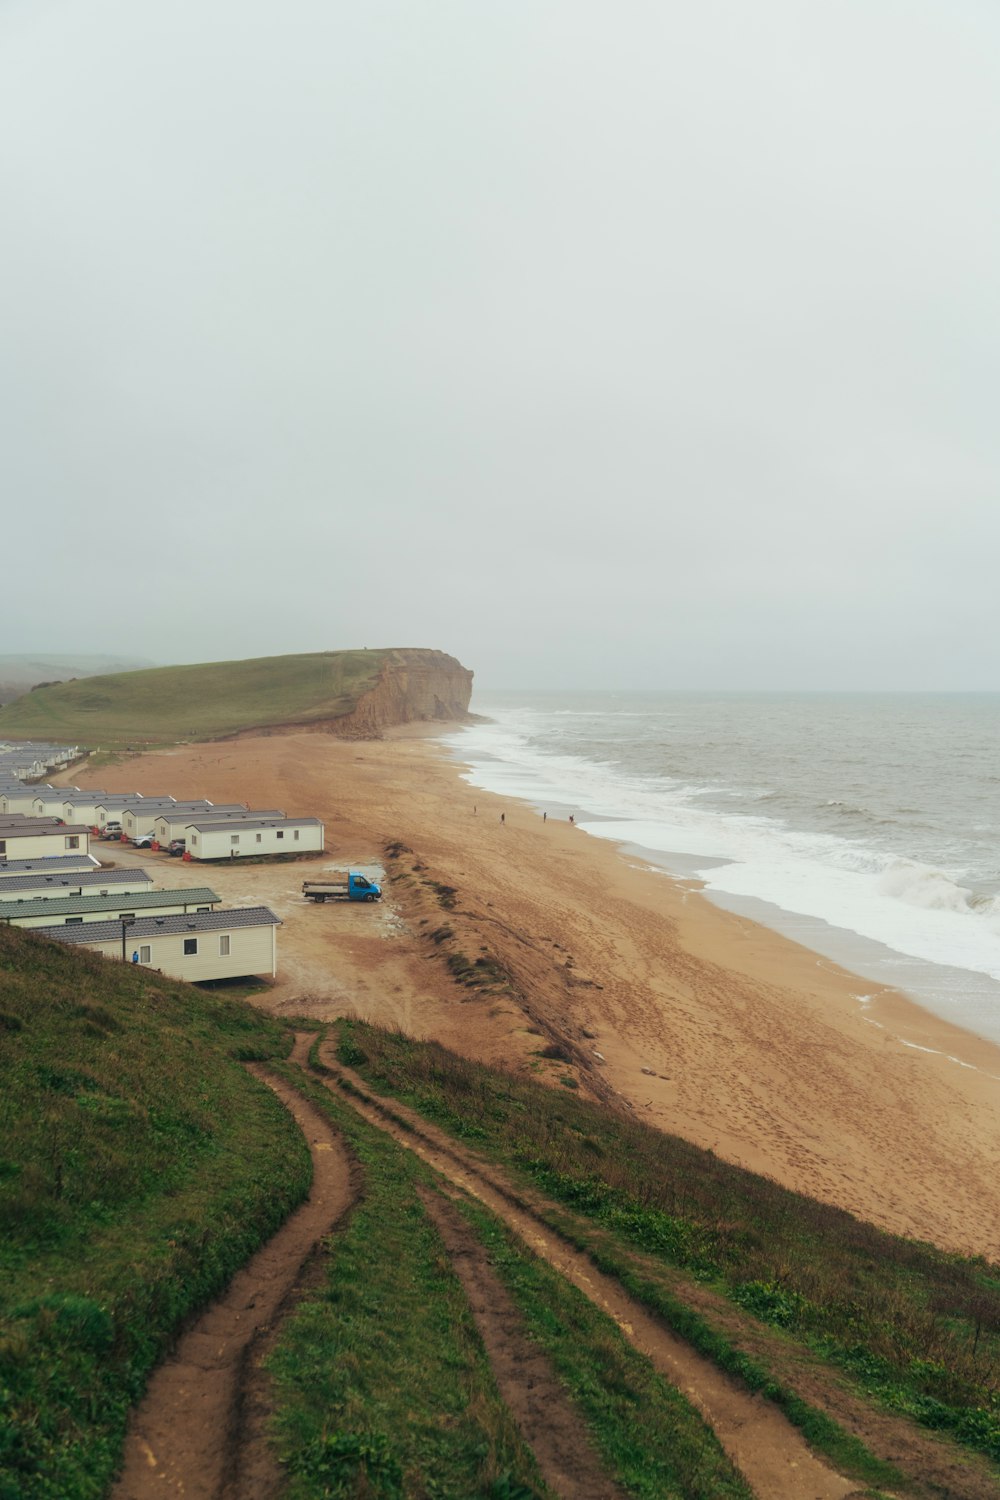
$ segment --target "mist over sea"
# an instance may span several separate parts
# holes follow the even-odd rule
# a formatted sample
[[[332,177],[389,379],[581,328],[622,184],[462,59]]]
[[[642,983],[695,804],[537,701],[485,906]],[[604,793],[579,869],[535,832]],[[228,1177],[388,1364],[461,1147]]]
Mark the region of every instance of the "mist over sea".
[[[492,720],[447,736],[446,743],[467,766],[470,784],[525,800],[551,816],[574,815],[581,828],[682,877],[698,876],[712,901],[763,922],[874,982],[860,1002],[880,987],[903,988],[936,1014],[1000,1043],[1000,694],[762,694],[477,692],[471,707]]]

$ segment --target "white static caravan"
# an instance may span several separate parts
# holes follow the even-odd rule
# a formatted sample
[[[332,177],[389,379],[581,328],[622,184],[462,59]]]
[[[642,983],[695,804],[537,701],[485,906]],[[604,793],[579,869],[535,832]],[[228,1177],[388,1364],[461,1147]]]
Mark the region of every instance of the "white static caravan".
[[[173,798],[146,798],[123,809],[118,819],[127,838],[133,839],[152,832],[156,816],[159,812],[168,810],[176,804]]]
[[[86,891],[80,895],[51,898],[0,900],[0,923],[28,927],[62,925],[129,920],[147,917],[210,912],[222,898],[209,888],[187,888],[181,890],[134,892],[117,891],[102,895],[98,890]]]
[[[0,795],[0,816],[6,816],[10,814],[22,814],[31,817],[33,803],[37,796],[43,792],[56,790],[50,787],[24,786],[19,789],[6,791]]]
[[[84,826],[58,824],[44,820],[26,819],[23,823],[0,822],[0,860],[29,860],[74,853],[82,855],[89,855],[90,829]]]
[[[85,823],[89,826],[97,826],[97,809],[100,804],[106,802],[109,794],[103,789],[82,790],[70,792],[67,788],[61,816],[68,822]]]
[[[105,895],[116,893],[147,893],[154,888],[154,878],[146,870],[129,868],[100,869],[89,866],[67,872],[46,872],[39,867],[35,871],[8,875],[5,870],[0,870],[0,903],[15,900],[28,899],[32,900],[62,898],[92,892]],[[62,864],[60,860],[38,862],[39,866]]]
[[[276,930],[281,922],[267,906],[176,916],[140,917],[125,930],[124,952],[127,960],[135,954],[137,963],[158,970],[169,977],[194,982],[256,975],[274,977],[276,973]],[[36,928],[34,935],[74,944],[121,960],[123,949],[121,922],[102,922],[87,924]]]
[[[179,806],[177,811],[168,810],[160,813],[156,818],[154,826],[155,837],[161,845],[166,846],[173,840],[186,838],[186,829],[192,824],[192,814]],[[281,817],[285,815],[279,810],[256,814],[247,811],[243,804],[226,804],[224,805],[210,805],[204,815],[206,820],[219,821],[228,821],[232,819],[245,819],[256,816],[261,817]]]
[[[65,818],[64,810],[67,794],[79,790],[75,788],[42,788],[37,787],[33,788],[36,794],[29,810],[31,816],[38,817],[50,817]]]
[[[322,852],[324,848],[324,825],[318,818],[285,818],[264,820],[250,819],[215,823],[205,822],[190,824],[185,834],[186,851],[194,859],[227,859],[236,857],[309,852]]]
[[[151,834],[158,839],[157,826],[160,817],[170,817],[175,813],[187,823],[194,817],[213,815],[213,804],[202,798],[185,803],[171,801],[164,804],[158,804],[149,799],[149,806],[145,802],[126,811],[121,818],[123,830],[128,838],[133,839]]]
[[[110,821],[122,821],[123,812],[144,800],[139,792],[129,794],[112,794],[104,797],[96,806],[95,826],[100,830]],[[159,797],[154,799],[159,806],[166,805],[168,798]]]
[[[10,878],[18,878],[22,876],[32,876],[42,873],[59,876],[64,874],[78,872],[92,872],[99,869],[99,863],[92,855],[64,854],[56,857],[45,857],[34,859],[0,858],[0,891],[2,891],[2,883]]]

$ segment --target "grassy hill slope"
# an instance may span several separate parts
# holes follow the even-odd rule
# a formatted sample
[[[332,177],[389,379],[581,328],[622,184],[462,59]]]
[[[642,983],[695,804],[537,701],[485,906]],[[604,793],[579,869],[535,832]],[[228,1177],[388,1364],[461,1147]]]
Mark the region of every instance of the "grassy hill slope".
[[[765,1389],[798,1424],[799,1398],[780,1389],[787,1375],[774,1366],[767,1372],[705,1324],[676,1273],[718,1293],[722,1299],[829,1369],[876,1410],[897,1414],[1000,1463],[1000,1266],[897,1236],[725,1161],[683,1140],[574,1096],[458,1057],[435,1043],[421,1043],[356,1020],[340,1022],[339,1058],[378,1088],[511,1171],[528,1188],[538,1188],[575,1217],[561,1229],[686,1339],[756,1389]],[[580,1239],[579,1221],[591,1221],[595,1232]],[[971,1488],[940,1492],[958,1495],[982,1493]],[[669,1275],[657,1283],[657,1262]]]
[[[308,1148],[277,1099],[239,1064],[261,1057],[324,1110],[343,1134],[359,1171],[359,1202],[330,1239],[272,1354],[273,1429],[294,1500],[335,1494],[524,1500],[550,1494],[497,1385],[441,1235],[437,1180],[425,1163],[364,1121],[319,1054],[335,1040],[340,1063],[499,1165],[571,1244],[730,1376],[777,1405],[836,1465],[861,1481],[920,1497],[994,1494],[1000,1457],[1000,1281],[997,1269],[884,1233],[582,1099],[467,1061],[435,1045],[343,1021],[315,1048],[314,1072],[282,1061],[290,1038],[281,1023],[243,1003],[0,926],[0,1500],[100,1500],[118,1461],[128,1411],[179,1323],[226,1281],[304,1196],[311,1176]],[[748,1492],[700,1419],[602,1313],[541,1264],[500,1221],[472,1202],[458,1205],[624,1494],[661,1497],[744,1496]]]
[[[309,1190],[310,1158],[299,1131],[279,1102],[240,1065],[240,1057],[281,1055],[288,1047],[282,1026],[249,1006],[48,942],[20,929],[0,925],[0,1500],[63,1500],[102,1495],[117,1461],[128,1411],[183,1316],[219,1290]]]
[[[26,693],[36,684],[104,674],[138,670],[152,667],[154,663],[146,659],[129,656],[60,653],[56,654],[12,654],[0,655],[0,703],[6,703]]]
[[[379,650],[324,652],[162,668],[99,676],[39,689],[0,711],[0,737],[55,740],[108,749],[211,739],[255,728],[286,724],[307,725],[343,717],[353,709],[361,695],[373,687],[385,660],[397,653]]]

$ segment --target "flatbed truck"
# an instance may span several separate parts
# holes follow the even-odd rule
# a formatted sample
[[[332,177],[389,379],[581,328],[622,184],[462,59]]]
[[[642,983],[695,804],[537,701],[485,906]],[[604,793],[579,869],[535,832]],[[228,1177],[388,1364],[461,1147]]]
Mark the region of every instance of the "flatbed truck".
[[[320,881],[303,881],[302,891],[305,898],[320,903],[330,900],[343,900],[375,902],[381,899],[382,892],[380,886],[361,873],[352,871],[344,877]]]

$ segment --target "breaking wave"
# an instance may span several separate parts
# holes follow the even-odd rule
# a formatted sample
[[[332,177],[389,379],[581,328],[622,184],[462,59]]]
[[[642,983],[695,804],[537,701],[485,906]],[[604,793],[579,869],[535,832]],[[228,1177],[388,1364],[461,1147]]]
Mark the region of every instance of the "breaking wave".
[[[667,867],[698,872],[710,897],[754,899],[886,946],[899,956],[1000,979],[1000,877],[987,783],[994,780],[992,749],[997,734],[984,745],[982,775],[970,790],[942,784],[940,767],[950,764],[935,703],[938,744],[913,733],[914,705],[908,701],[905,730],[895,731],[883,702],[854,706],[843,753],[835,736],[816,734],[816,702],[784,703],[780,739],[773,714],[753,717],[743,700],[738,717],[729,705],[664,696],[663,706],[569,704],[547,707],[487,704],[494,723],[473,726],[449,737],[473,785],[523,799],[554,816],[571,812],[588,833],[645,851]],[[843,795],[830,783],[843,779]]]

